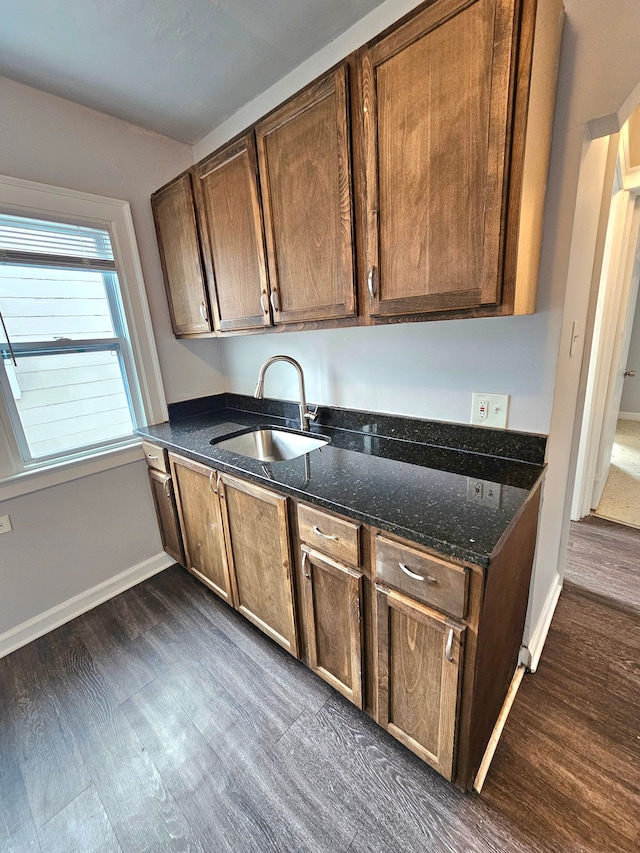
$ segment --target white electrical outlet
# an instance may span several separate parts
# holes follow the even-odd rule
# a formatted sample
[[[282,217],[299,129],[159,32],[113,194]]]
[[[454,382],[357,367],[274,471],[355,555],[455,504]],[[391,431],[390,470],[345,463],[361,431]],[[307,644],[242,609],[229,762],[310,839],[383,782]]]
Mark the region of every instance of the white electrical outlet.
[[[471,423],[479,425],[491,427],[506,428],[507,424],[509,401],[509,395],[482,393],[473,393],[472,398],[472,404]]]
[[[0,517],[0,534],[7,533],[12,531],[12,527],[9,515],[7,515]]]

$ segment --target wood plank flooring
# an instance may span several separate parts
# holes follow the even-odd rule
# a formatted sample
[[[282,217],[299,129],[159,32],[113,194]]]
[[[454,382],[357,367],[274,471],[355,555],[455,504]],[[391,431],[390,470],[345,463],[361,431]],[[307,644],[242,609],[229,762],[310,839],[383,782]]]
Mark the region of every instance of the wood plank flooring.
[[[355,708],[177,566],[166,571],[0,661],[0,850],[50,853],[170,851],[289,851],[371,853],[409,851],[468,853],[621,853],[639,849],[640,779],[640,721],[638,708],[640,629],[637,620],[571,593],[564,593],[537,675],[525,676],[481,796],[464,795],[443,780]]]
[[[588,516],[578,522],[571,522],[564,579],[566,584],[627,610],[640,611],[640,530],[593,516]]]

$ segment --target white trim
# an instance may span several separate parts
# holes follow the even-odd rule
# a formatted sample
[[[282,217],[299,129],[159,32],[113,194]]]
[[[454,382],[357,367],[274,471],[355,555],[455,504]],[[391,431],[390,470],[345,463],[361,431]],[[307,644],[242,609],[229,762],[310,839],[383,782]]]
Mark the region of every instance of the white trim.
[[[640,413],[636,412],[624,412],[620,411],[618,414],[618,420],[640,421]]]
[[[97,195],[0,175],[0,210],[18,215],[78,222],[109,227],[119,277],[120,289],[136,371],[144,417],[147,422],[165,421],[168,417],[159,362],[149,309],[142,269],[129,202]],[[22,474],[22,463],[4,405],[0,401],[0,470],[5,477],[13,472]]]
[[[108,470],[144,460],[140,439],[123,448],[113,448],[79,459],[55,463],[48,466],[22,472],[0,480],[0,501],[7,500]]]
[[[474,781],[473,788],[478,794],[481,793],[482,788],[487,775],[501,736],[508,717],[525,672],[525,665],[519,664],[515,671],[502,707],[484,754],[483,758]]]
[[[5,656],[82,614],[167,568],[176,562],[163,552],[132,567],[38,615],[0,635],[0,658]]]
[[[562,588],[562,583],[560,575],[556,575],[555,581],[549,591],[536,626],[526,646],[522,647],[520,651],[519,662],[532,672],[536,671],[551,624]]]

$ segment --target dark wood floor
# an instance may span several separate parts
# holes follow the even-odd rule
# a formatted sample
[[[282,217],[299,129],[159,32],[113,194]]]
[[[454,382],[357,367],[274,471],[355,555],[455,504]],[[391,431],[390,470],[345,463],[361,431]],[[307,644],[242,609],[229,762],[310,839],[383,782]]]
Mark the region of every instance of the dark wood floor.
[[[571,522],[564,580],[569,584],[621,608],[633,611],[640,611],[640,529],[627,526],[594,516],[588,516],[578,522]]]
[[[105,851],[323,851],[361,853],[416,851],[463,853],[628,853],[639,848],[640,766],[638,701],[640,632],[637,620],[570,593],[563,594],[538,674],[525,677],[481,796],[461,794],[293,659],[176,566],[0,661],[0,850],[57,853]]]

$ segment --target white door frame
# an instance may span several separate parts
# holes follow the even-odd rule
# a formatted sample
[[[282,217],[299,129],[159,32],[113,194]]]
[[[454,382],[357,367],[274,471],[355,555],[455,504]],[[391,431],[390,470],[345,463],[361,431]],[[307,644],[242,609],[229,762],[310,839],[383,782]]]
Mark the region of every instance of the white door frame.
[[[622,388],[622,379],[629,347],[631,328],[638,288],[636,260],[640,223],[640,185],[622,178],[619,171],[611,204],[594,325],[571,515],[572,520],[582,519],[599,502],[607,477],[617,418],[617,409]]]

